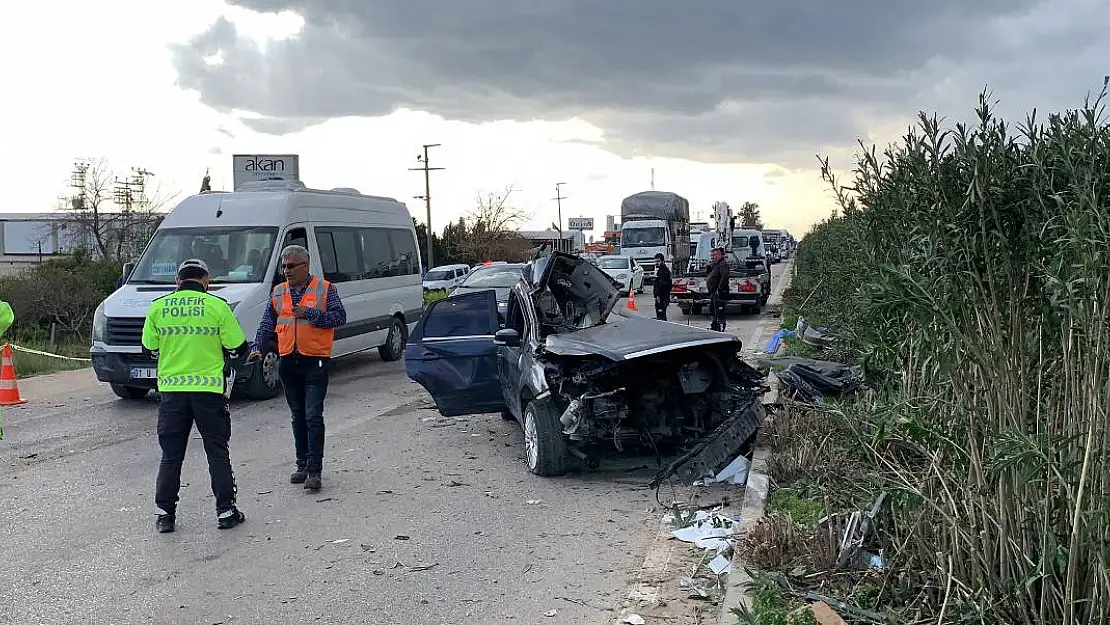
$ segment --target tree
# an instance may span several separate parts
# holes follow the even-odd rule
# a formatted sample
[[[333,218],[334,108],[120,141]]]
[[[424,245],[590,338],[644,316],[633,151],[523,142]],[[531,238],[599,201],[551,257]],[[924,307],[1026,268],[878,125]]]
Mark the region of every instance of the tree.
[[[104,159],[75,162],[70,181],[71,194],[60,208],[65,213],[58,228],[64,232],[63,247],[72,250],[83,249],[101,258],[112,259],[134,258],[142,251],[164,216],[160,210],[174,198],[154,190],[148,193],[147,180],[152,174],[140,168],[133,168],[129,175],[121,179]]]
[[[746,229],[763,230],[763,224],[761,220],[760,209],[758,204],[753,202],[744,202],[739,209],[739,215],[741,219],[741,226]]]
[[[524,260],[531,247],[530,243],[515,231],[516,227],[527,218],[527,213],[511,204],[509,200],[515,189],[510,185],[499,192],[489,192],[478,195],[474,208],[460,222],[457,228],[464,231],[453,234],[459,237],[457,248],[459,256],[471,264],[491,259],[513,261]]]
[[[419,247],[419,251],[422,256],[422,264],[424,264],[426,269],[432,269],[426,266],[427,260],[426,255],[428,234],[426,224],[420,223],[413,217],[414,227],[416,231]],[[451,264],[452,259],[449,254],[442,238],[438,236],[433,232],[432,237],[433,252],[437,260],[442,264]]]

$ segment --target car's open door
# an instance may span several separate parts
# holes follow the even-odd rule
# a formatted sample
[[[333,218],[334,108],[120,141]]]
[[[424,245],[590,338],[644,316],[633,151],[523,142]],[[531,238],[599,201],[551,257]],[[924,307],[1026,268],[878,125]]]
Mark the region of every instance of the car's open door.
[[[405,364],[407,375],[426,389],[432,396],[440,413],[445,416],[500,412],[505,410],[499,377],[494,336],[499,327],[495,290],[488,290],[437,300],[427,308],[412,332],[405,350]]]

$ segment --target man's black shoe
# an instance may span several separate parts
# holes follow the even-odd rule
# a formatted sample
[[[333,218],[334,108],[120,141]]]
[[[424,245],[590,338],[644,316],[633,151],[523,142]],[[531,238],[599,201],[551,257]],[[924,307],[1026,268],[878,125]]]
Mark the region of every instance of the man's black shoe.
[[[221,514],[218,518],[218,529],[228,529],[233,528],[242,523],[247,519],[241,511],[234,507],[232,510]]]
[[[171,533],[175,531],[175,515],[171,514],[161,514],[157,516],[156,523],[156,529],[158,533]]]
[[[305,483],[307,476],[306,470],[302,467],[298,467],[290,476],[290,484],[301,484]]]
[[[311,473],[308,474],[304,484],[304,489],[312,491],[319,491],[322,486],[321,473]]]

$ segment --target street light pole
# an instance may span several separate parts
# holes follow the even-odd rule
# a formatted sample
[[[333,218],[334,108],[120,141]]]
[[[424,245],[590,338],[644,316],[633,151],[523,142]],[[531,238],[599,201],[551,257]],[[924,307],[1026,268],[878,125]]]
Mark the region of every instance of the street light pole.
[[[430,171],[435,171],[444,170],[444,167],[430,167],[428,155],[429,148],[438,147],[442,144],[423,144],[423,154],[417,156],[417,161],[423,164],[421,167],[409,168],[410,171],[423,171],[425,180],[425,193],[423,197],[426,205],[426,245],[427,249],[426,258],[427,268],[430,270],[434,265],[433,242],[433,235],[431,217]]]

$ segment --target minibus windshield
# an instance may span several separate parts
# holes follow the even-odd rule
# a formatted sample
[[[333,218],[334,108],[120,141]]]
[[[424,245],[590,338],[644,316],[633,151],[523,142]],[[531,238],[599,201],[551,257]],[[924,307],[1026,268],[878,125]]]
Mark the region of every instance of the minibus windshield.
[[[202,259],[209,267],[211,284],[254,283],[264,282],[277,234],[277,227],[244,226],[240,227],[205,227],[171,228],[158,230],[137,264],[128,282],[136,284],[174,284],[178,266],[184,260],[194,258]]]

